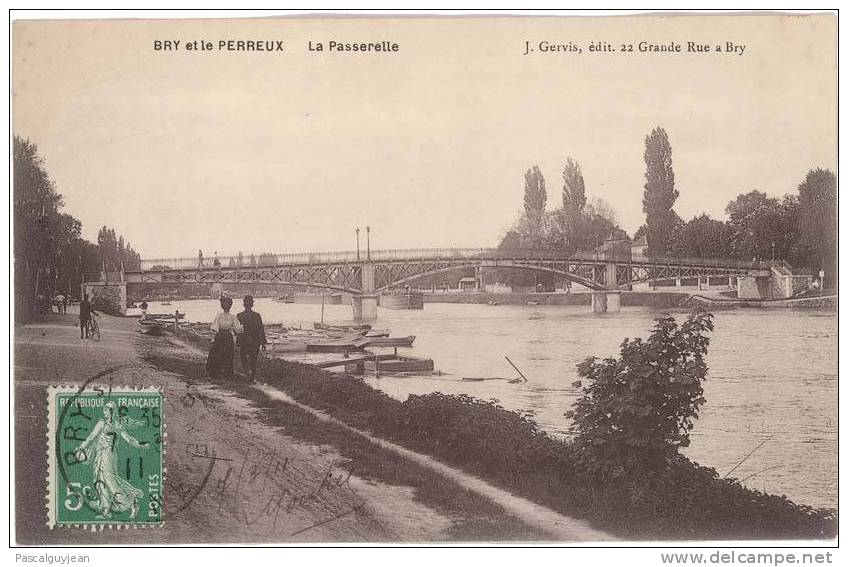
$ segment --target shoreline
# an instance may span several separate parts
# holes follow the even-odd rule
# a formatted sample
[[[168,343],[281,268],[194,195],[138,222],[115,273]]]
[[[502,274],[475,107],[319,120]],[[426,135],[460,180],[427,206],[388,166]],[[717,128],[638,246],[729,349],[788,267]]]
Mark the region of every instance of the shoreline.
[[[671,494],[670,509],[658,514],[625,504],[632,497],[627,486],[605,485],[589,487],[574,480],[578,472],[567,441],[555,439],[540,431],[530,417],[467,396],[423,395],[399,402],[350,375],[326,372],[302,364],[263,358],[259,371],[264,386],[209,382],[204,367],[207,341],[189,335],[154,337],[140,334],[133,319],[103,317],[104,342],[74,341],[74,315],[53,315],[45,322],[16,329],[16,403],[19,407],[41,403],[51,375],[73,384],[73,375],[89,376],[101,363],[81,367],[65,355],[55,360],[55,372],[36,375],[23,368],[56,354],[55,349],[81,352],[82,360],[104,355],[103,364],[121,364],[113,379],[128,385],[159,386],[165,388],[168,420],[167,489],[173,495],[164,508],[169,532],[150,531],[151,541],[196,542],[211,538],[230,542],[347,541],[600,541],[614,537],[629,540],[790,539],[823,539],[835,536],[835,511],[810,508],[715,477],[715,472],[683,459],[679,477],[649,489]],[[328,508],[297,507],[286,517],[285,532],[276,523],[257,529],[247,521],[251,513],[236,505],[221,509],[222,496],[203,493],[184,502],[204,472],[181,451],[182,445],[200,442],[245,463],[254,451],[297,461],[297,479],[263,476],[263,481],[305,498],[317,491]],[[19,542],[131,543],[120,531],[106,536],[45,528],[39,487],[42,471],[28,469],[19,458],[16,484]],[[44,424],[37,421],[16,424],[17,453],[28,454],[28,439],[44,439]],[[256,487],[244,494],[247,509],[261,510],[269,495]],[[559,520],[554,531],[538,525],[532,506]],[[342,479],[337,487],[324,487],[327,477]],[[227,527],[218,526],[220,513],[229,518]],[[431,529],[422,531],[419,520],[424,516]],[[230,469],[215,480],[226,484]],[[689,503],[682,500],[693,492],[699,497]]]
[[[788,309],[834,311],[838,310],[838,295],[819,296],[800,298],[754,299],[742,299],[702,293],[695,291],[631,291],[619,290],[621,307],[648,307],[660,309],[690,308],[699,305],[713,309]],[[456,293],[423,293],[423,304],[474,304],[494,306],[507,305],[552,306],[591,306],[591,292],[558,293],[544,292],[491,293],[487,292],[458,292]],[[322,294],[295,294],[293,303],[302,304],[321,304]],[[214,300],[218,297],[211,295],[194,295],[180,298],[168,297],[149,301],[179,301]],[[276,299],[276,294],[255,294],[256,298]],[[342,297],[340,303],[349,304],[349,298]]]
[[[455,470],[453,476],[433,466],[388,448],[347,426],[318,418],[319,410],[266,393],[260,387],[239,383],[212,383],[205,377],[203,349],[172,336],[154,337],[140,334],[133,318],[102,317],[103,342],[79,341],[74,315],[52,315],[16,329],[15,406],[45,408],[45,386],[57,382],[79,384],[105,366],[106,384],[161,387],[165,392],[167,434],[164,515],[167,530],[145,529],[145,543],[198,543],[208,541],[239,543],[325,542],[600,541],[609,537],[579,521],[552,512],[558,526],[543,527],[507,493],[497,498],[485,495],[486,483],[466,485],[467,475]],[[46,528],[44,496],[46,428],[41,410],[16,417],[16,452],[23,457],[16,461],[17,541],[24,544],[70,544],[137,543],[133,530],[90,531]],[[190,455],[189,447],[205,446],[217,456],[215,473],[202,484],[206,467]],[[253,472],[238,483],[231,482],[244,467]],[[272,455],[277,467],[271,473],[264,467]],[[225,467],[226,462],[243,463],[242,467]],[[268,506],[275,506],[273,518],[268,516]]]
[[[482,401],[464,395],[452,396],[439,393],[410,397],[403,403],[373,388],[354,376],[329,372],[295,362],[273,359],[265,361],[261,380],[300,403],[316,408],[354,428],[428,456],[568,517],[588,520],[591,526],[621,539],[824,539],[835,535],[835,510],[813,508],[793,503],[785,497],[743,487],[734,479],[721,479],[714,469],[701,466],[682,457],[674,475],[653,488],[650,483],[637,492],[658,490],[660,494],[671,493],[667,511],[658,516],[639,506],[621,505],[633,498],[630,485],[587,486],[575,480],[580,470],[573,458],[570,441],[554,438],[540,430],[529,415],[506,410],[495,401]]]

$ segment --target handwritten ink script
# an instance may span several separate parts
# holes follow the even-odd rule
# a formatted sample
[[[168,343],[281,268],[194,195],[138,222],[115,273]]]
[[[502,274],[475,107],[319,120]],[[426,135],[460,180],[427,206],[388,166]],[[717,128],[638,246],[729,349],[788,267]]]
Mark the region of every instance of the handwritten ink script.
[[[191,478],[170,477],[167,484],[177,503],[178,512],[186,509],[199,500],[234,518],[240,523],[250,526],[262,523],[273,528],[302,521],[301,517],[306,514],[314,521],[291,531],[289,535],[294,536],[355,512],[365,504],[364,499],[350,486],[350,479],[354,471],[354,462],[348,461],[325,468],[318,474],[306,472],[305,467],[289,458],[251,446],[237,452],[219,452],[218,448],[202,443],[185,443],[183,447],[184,455],[189,461],[198,465],[200,473]],[[283,516],[290,516],[285,522]]]

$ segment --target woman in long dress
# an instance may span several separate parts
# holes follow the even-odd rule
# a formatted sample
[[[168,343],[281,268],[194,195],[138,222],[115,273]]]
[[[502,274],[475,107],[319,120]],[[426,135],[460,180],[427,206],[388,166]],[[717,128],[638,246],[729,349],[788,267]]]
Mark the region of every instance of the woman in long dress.
[[[76,459],[81,462],[90,461],[93,469],[93,491],[88,493],[88,505],[98,513],[98,517],[110,518],[113,512],[123,512],[130,511],[130,518],[135,518],[139,510],[139,503],[144,493],[117,473],[117,461],[116,442],[118,437],[137,449],[149,446],[148,442],[140,442],[125,431],[125,426],[117,416],[117,407],[114,401],[108,401],[103,408],[104,418],[98,421],[91,433],[75,452]]]
[[[243,326],[235,315],[229,314],[233,303],[232,299],[224,296],[219,300],[223,311],[218,313],[211,324],[211,328],[215,335],[207,361],[207,371],[210,377],[216,378],[222,375],[230,380],[233,376],[234,334],[242,334]]]

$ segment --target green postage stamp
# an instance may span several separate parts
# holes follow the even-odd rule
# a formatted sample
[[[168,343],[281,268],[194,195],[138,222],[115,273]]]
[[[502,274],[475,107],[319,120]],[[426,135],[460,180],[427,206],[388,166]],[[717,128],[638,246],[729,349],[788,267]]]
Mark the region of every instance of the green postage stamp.
[[[163,525],[162,493],[164,449],[164,403],[162,391],[154,389],[108,388],[78,389],[52,386],[48,391],[48,526],[114,527]]]

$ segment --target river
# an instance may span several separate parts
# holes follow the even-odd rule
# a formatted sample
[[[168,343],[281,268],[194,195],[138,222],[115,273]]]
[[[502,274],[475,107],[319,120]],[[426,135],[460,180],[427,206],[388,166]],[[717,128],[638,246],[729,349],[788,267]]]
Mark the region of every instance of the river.
[[[685,453],[692,459],[725,475],[759,444],[774,435],[732,473],[747,486],[786,496],[797,502],[814,506],[837,507],[837,323],[836,312],[740,309],[716,312],[708,357],[709,372],[704,387],[706,400]],[[423,310],[403,311],[380,309],[375,328],[389,328],[394,336],[417,335],[411,355],[432,358],[443,376],[365,377],[369,384],[402,401],[409,395],[436,392],[466,394],[483,399],[497,399],[506,409],[534,411],[538,425],[555,435],[566,435],[569,422],[564,416],[580,392],[570,385],[577,379],[575,365],[588,356],[616,356],[620,342],[627,337],[647,337],[659,312],[650,308],[623,308],[619,314],[592,314],[587,306],[498,306],[455,304],[427,304]],[[321,316],[320,304],[286,304],[258,298],[255,307],[266,323],[281,323],[308,328]],[[210,321],[219,308],[216,300],[176,301],[166,308],[152,302],[150,312],[186,312],[188,321]],[[326,305],[324,315],[326,322],[350,321],[350,305]],[[529,379],[525,384],[509,384],[518,375],[503,357],[508,356]],[[504,378],[500,380],[465,381],[461,378]],[[681,319],[687,311],[671,311]]]

